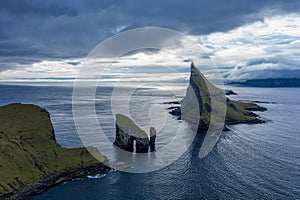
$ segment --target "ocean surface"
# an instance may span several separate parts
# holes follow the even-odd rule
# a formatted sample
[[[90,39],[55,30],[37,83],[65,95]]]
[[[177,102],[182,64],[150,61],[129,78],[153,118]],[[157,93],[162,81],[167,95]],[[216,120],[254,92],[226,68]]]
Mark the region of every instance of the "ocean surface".
[[[226,87],[235,91],[238,95],[229,96],[233,99],[249,101],[258,101],[260,105],[267,108],[266,112],[255,112],[267,121],[263,124],[243,124],[230,126],[230,131],[223,132],[217,144],[207,157],[200,159],[198,154],[204,135],[198,134],[190,147],[172,164],[162,169],[153,172],[136,174],[117,171],[113,170],[105,175],[69,181],[49,189],[38,196],[33,197],[34,200],[85,199],[230,199],[295,199],[300,198],[300,132],[299,128],[300,98],[300,88],[267,88],[233,87]],[[82,145],[74,124],[72,113],[72,87],[52,86],[32,86],[0,85],[0,105],[16,102],[36,104],[47,109],[50,113],[58,143],[65,147],[78,147]],[[176,100],[178,96],[184,96],[185,89],[179,88],[176,92],[177,96],[168,90],[157,87],[147,87],[135,91],[131,96],[130,112],[141,127],[147,128],[155,122],[149,122],[149,112],[155,117],[156,110],[162,110],[160,114],[166,122],[160,131],[166,134],[157,135],[157,151],[168,143],[181,122],[169,115],[167,108],[171,106],[162,102]],[[109,87],[98,88],[95,98],[98,121],[108,138],[113,142],[114,132],[114,121],[111,109],[111,97],[113,89]],[[124,87],[124,92],[129,88]],[[178,149],[183,145],[178,144]]]

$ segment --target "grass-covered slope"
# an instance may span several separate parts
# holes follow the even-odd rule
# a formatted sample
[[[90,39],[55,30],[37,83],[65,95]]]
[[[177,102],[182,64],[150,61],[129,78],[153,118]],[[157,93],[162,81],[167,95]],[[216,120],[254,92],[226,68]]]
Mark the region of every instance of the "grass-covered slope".
[[[116,114],[116,125],[118,125],[120,129],[125,129],[124,131],[130,135],[137,137],[145,138],[149,138],[148,137],[147,133],[143,130],[131,120],[131,119],[124,115],[120,114]]]
[[[207,129],[211,119],[212,106],[211,102],[212,98],[214,98],[216,113],[221,113],[221,109],[227,108],[224,110],[224,114],[226,113],[225,121],[227,124],[238,123],[253,123],[262,122],[257,117],[252,111],[261,111],[266,110],[254,103],[242,102],[231,100],[224,96],[224,92],[209,82],[201,72],[192,63],[191,67],[190,84],[187,90],[187,94],[181,102],[181,114],[183,119],[187,119],[187,121],[196,122],[194,121],[199,120],[199,129],[203,130]],[[222,106],[226,102],[226,107]]]
[[[226,120],[225,122],[229,124],[242,123],[259,123],[264,122],[260,119],[259,119],[257,115],[252,112],[253,111],[265,111],[266,109],[257,105],[257,104],[249,102],[243,102],[231,100],[227,98],[227,105]]]
[[[29,194],[41,191],[47,188],[43,187],[52,185],[71,178],[79,177],[90,172],[84,172],[79,169],[85,169],[94,168],[90,171],[96,172],[98,168],[106,169],[100,162],[90,155],[86,148],[62,148],[55,140],[54,131],[50,119],[49,114],[46,110],[34,105],[16,104],[12,104],[0,107],[0,197],[8,193],[13,194],[14,192],[16,196],[23,197]],[[99,158],[104,162],[106,158],[99,154]],[[48,183],[43,183],[42,178]],[[59,176],[59,180],[54,179]],[[20,194],[23,192],[27,194]],[[53,178],[49,179],[48,176]]]

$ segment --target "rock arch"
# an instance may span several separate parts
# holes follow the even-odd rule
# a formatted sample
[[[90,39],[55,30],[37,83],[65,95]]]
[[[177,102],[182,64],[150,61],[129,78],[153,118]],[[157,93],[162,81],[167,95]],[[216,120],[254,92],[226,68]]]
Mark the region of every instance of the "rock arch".
[[[148,135],[129,118],[125,115],[117,114],[116,117],[116,135],[115,139],[114,144],[122,149],[131,152],[135,151],[134,150],[134,140],[135,142],[135,149],[137,153],[146,153],[150,151],[155,151],[155,145],[156,131],[154,127],[150,127],[150,141]]]

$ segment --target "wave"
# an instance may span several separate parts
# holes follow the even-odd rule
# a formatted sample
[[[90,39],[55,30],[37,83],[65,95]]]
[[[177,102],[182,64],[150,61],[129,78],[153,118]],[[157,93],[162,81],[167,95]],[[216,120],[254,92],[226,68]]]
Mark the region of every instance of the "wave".
[[[97,179],[105,177],[107,174],[97,174],[94,176],[87,176],[87,178],[93,179]]]

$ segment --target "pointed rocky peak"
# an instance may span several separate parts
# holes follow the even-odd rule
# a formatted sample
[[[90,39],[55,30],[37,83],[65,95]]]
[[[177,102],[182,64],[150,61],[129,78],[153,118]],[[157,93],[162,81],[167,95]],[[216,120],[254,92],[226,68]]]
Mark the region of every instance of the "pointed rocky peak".
[[[207,129],[210,122],[210,115],[212,110],[211,103],[213,97],[214,104],[221,108],[225,100],[227,109],[226,114],[226,123],[258,123],[262,122],[255,114],[251,112],[252,106],[254,109],[252,110],[262,110],[264,109],[253,103],[250,103],[235,101],[225,97],[225,92],[208,81],[206,78],[195,65],[192,61],[191,66],[190,83],[187,89],[186,95],[181,102],[181,110],[179,111],[181,114],[181,119],[191,122],[197,121],[199,118],[199,130],[203,130]]]
[[[194,67],[195,68],[194,62],[191,62],[191,71]]]

